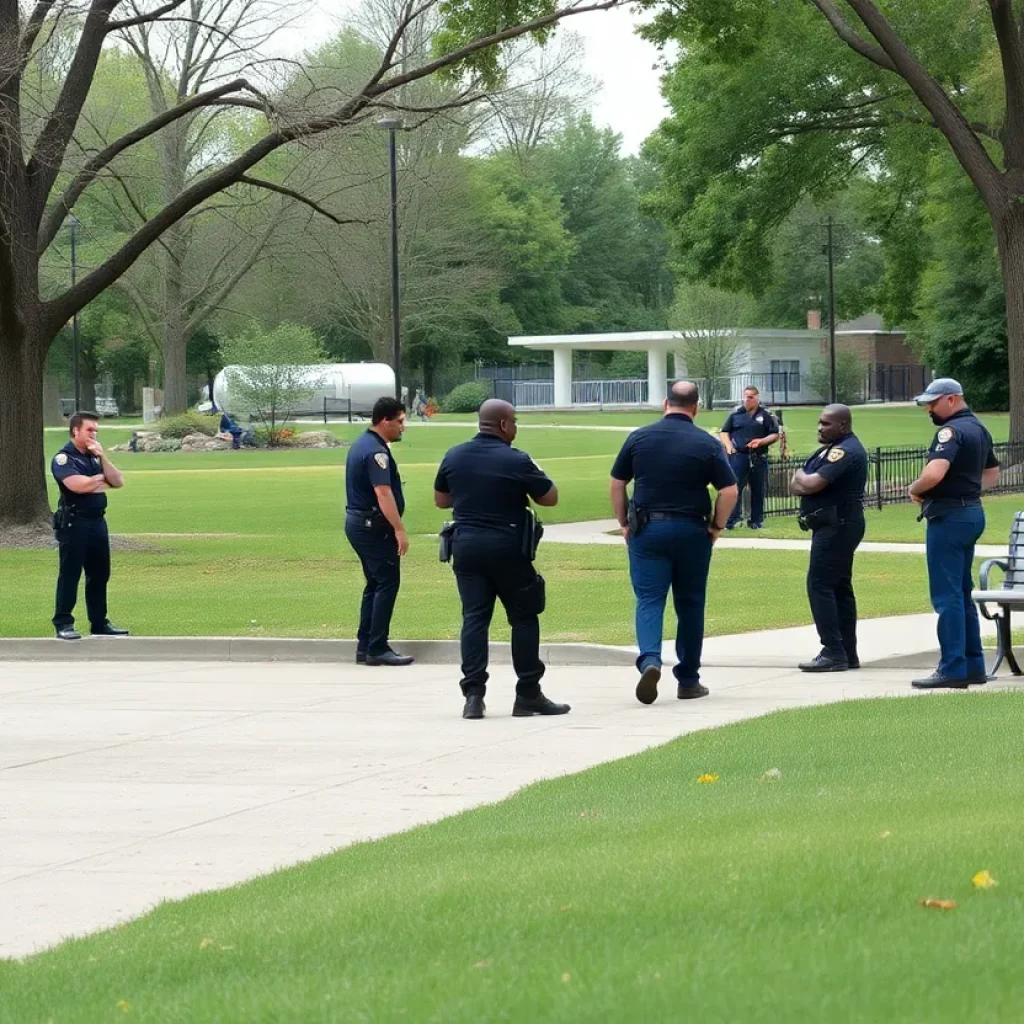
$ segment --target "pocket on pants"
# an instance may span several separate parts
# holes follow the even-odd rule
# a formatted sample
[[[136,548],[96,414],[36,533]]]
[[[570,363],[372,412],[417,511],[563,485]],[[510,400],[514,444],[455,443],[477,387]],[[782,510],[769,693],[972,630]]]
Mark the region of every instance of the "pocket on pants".
[[[532,582],[519,590],[517,597],[517,605],[522,613],[530,615],[540,615],[546,609],[546,586],[544,578],[538,573]]]

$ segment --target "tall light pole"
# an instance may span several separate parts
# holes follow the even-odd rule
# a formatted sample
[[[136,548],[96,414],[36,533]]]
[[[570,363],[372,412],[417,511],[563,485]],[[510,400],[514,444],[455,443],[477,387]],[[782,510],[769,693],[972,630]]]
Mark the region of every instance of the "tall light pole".
[[[80,373],[79,315],[77,309],[73,315],[73,363],[75,412],[80,411],[81,400]],[[70,233],[71,288],[75,287],[77,270],[76,252],[77,232],[80,222],[73,214],[69,214],[65,221]]]
[[[391,280],[392,302],[392,356],[395,379],[395,395],[400,401],[402,396],[401,373],[401,341],[398,242],[397,158],[396,133],[402,126],[402,122],[395,118],[383,118],[376,122],[377,126],[389,130],[390,197],[391,205]]]

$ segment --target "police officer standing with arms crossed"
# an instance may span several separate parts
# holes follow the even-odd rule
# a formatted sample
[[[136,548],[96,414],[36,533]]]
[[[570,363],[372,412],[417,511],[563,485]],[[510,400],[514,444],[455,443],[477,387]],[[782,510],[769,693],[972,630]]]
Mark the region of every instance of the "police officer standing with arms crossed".
[[[405,427],[406,415],[404,405],[394,397],[384,397],[377,400],[371,414],[371,427],[353,443],[346,458],[346,537],[360,559],[365,579],[357,638],[356,662],[370,666],[403,666],[411,664],[414,658],[396,653],[389,645],[390,624],[400,585],[400,559],[408,551],[409,541],[402,520],[405,506],[401,480],[389,444],[401,439]]]
[[[69,421],[71,439],[52,460],[51,471],[61,493],[54,522],[59,548],[59,574],[57,584],[55,613],[52,621],[59,639],[78,640],[82,636],[74,627],[74,610],[80,578],[84,568],[86,606],[92,635],[121,636],[128,635],[128,630],[114,626],[107,617],[107,586],[110,575],[110,553],[108,529],[104,518],[107,505],[107,489],[119,489],[124,483],[122,474],[110,461],[96,437],[98,421],[96,413],[74,413]]]
[[[532,564],[536,545],[530,501],[549,508],[558,504],[557,487],[526,453],[511,447],[517,433],[515,410],[509,402],[489,398],[479,408],[479,433],[471,440],[450,449],[443,458],[435,479],[435,505],[455,511],[450,551],[464,615],[461,634],[463,718],[484,718],[488,657],[488,633],[496,598],[502,602],[510,625],[512,658],[517,680],[513,717],[568,714],[570,705],[553,702],[543,694],[539,683],[546,669],[539,656],[539,616],[545,606],[545,583]]]
[[[610,493],[613,510],[627,544],[631,582],[636,598],[636,633],[640,653],[636,663],[641,675],[636,690],[637,699],[646,705],[656,701],[661,673],[662,637],[665,603],[671,586],[677,618],[676,652],[678,663],[674,669],[678,699],[701,698],[710,692],[700,682],[699,672],[703,640],[705,596],[712,548],[736,502],[739,490],[720,441],[694,425],[699,403],[698,386],[686,381],[674,384],[665,403],[663,420],[631,432],[611,469]],[[626,484],[634,480],[633,502],[627,502]],[[719,492],[713,510],[708,490],[709,484]]]
[[[821,652],[811,661],[800,663],[798,667],[804,672],[833,672],[860,668],[856,633],[857,613],[852,577],[854,555],[865,533],[863,498],[868,472],[867,452],[852,430],[852,416],[848,407],[836,404],[825,407],[819,418],[818,439],[822,445],[794,475],[790,483],[790,492],[801,497],[799,523],[803,529],[812,531],[811,551],[806,584],[812,614],[822,646]]]
[[[913,681],[914,688],[965,688],[987,682],[982,648],[978,612],[971,598],[975,544],[985,530],[985,516],[981,501],[981,492],[997,484],[1000,466],[995,456],[991,435],[966,405],[961,384],[950,378],[938,378],[914,401],[926,408],[933,422],[939,427],[928,453],[926,466],[907,493],[922,508],[922,517],[927,519],[926,548],[931,602],[938,617],[938,636],[941,652],[938,668],[930,677]]]
[[[779,427],[774,417],[761,405],[758,388],[752,386],[745,389],[743,403],[732,412],[723,425],[719,435],[729,457],[729,463],[737,480],[739,497],[727,524],[727,529],[734,529],[742,516],[742,497],[744,488],[749,479],[751,499],[749,527],[756,530],[764,528],[764,511],[768,464],[768,448],[779,440]]]

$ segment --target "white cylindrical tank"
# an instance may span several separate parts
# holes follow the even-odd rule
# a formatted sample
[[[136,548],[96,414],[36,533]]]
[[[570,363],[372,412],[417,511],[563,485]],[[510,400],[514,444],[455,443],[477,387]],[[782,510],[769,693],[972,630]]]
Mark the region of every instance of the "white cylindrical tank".
[[[318,388],[291,413],[296,416],[323,414],[326,398],[328,411],[340,415],[346,414],[350,403],[353,414],[368,415],[378,398],[395,395],[395,373],[389,365],[381,363],[358,363],[354,364],[329,364],[308,367],[311,378],[322,380],[323,386]],[[240,407],[237,399],[232,397],[229,381],[230,371],[244,367],[226,367],[217,374],[214,383],[214,400],[218,409],[226,411],[236,418],[248,416],[251,410]]]

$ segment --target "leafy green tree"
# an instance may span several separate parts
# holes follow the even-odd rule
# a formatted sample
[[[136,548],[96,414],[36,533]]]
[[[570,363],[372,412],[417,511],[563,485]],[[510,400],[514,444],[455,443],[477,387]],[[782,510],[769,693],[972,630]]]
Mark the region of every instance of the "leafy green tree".
[[[836,349],[836,393],[838,402],[849,405],[863,402],[868,370],[867,362],[855,352],[847,349]],[[808,383],[810,390],[818,394],[823,401],[827,401],[831,388],[831,367],[828,359],[819,359],[811,362],[808,377]]]
[[[311,330],[297,325],[282,324],[271,330],[254,329],[245,335],[226,340],[220,348],[227,367],[227,382],[233,406],[228,410],[236,415],[246,414],[259,420],[267,432],[270,445],[275,447],[279,442],[282,429],[292,415],[295,407],[325,385],[326,377],[317,368],[326,358],[321,342]]]

